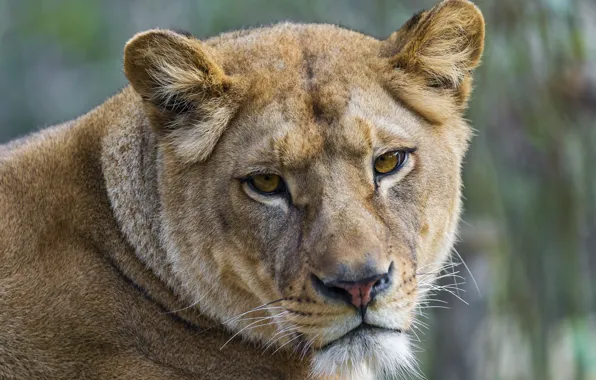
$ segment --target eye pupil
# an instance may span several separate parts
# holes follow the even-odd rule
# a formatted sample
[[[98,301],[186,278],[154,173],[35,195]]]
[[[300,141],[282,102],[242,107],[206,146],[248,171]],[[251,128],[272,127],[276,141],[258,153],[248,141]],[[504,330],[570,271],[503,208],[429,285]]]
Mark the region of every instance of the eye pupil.
[[[375,173],[378,175],[388,174],[398,170],[403,166],[406,161],[408,156],[408,151],[398,150],[385,153],[376,158],[374,165]]]
[[[248,182],[253,189],[258,192],[268,195],[270,195],[283,192],[285,189],[285,185],[283,181],[280,176],[272,174],[263,174],[261,175],[256,175],[250,178],[249,178]]]

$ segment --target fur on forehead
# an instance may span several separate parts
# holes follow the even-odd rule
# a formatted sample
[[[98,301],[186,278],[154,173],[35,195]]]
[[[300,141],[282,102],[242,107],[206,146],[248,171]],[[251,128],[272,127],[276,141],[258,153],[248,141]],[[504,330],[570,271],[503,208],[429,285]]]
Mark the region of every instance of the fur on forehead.
[[[442,124],[461,117],[471,90],[471,72],[478,64],[483,47],[484,21],[478,9],[468,0],[446,0],[430,10],[416,15],[399,30],[383,41],[331,25],[279,24],[271,27],[226,34],[203,42],[171,31],[158,30],[141,33],[129,41],[125,49],[125,72],[133,87],[143,98],[153,129],[158,132],[161,144],[168,144],[183,162],[194,162],[206,160],[222,135],[239,110],[250,105],[262,105],[280,98],[296,98],[282,111],[287,114],[310,115],[314,121],[338,120],[349,99],[349,88],[377,83],[400,102],[434,124]],[[308,146],[295,141],[286,143],[290,146]]]
[[[252,148],[243,152],[245,156],[244,163],[253,166],[277,167],[281,169],[301,169],[311,162],[323,152],[325,139],[322,129],[308,118],[303,119],[294,117],[290,119],[288,114],[283,112],[283,107],[277,103],[272,103],[257,112],[252,108],[250,114],[245,117],[239,116],[237,128],[232,128],[231,135],[236,136],[233,141],[252,141]]]

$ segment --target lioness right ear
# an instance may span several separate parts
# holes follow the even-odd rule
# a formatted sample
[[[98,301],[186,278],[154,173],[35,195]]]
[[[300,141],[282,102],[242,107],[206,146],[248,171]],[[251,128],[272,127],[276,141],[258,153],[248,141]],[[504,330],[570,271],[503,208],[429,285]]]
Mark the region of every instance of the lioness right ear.
[[[152,128],[178,155],[184,162],[195,162],[205,160],[212,151],[236,109],[238,103],[233,89],[234,81],[226,75],[205,47],[196,39],[167,30],[153,30],[135,35],[126,45],[124,52],[124,71],[135,91],[142,97]]]

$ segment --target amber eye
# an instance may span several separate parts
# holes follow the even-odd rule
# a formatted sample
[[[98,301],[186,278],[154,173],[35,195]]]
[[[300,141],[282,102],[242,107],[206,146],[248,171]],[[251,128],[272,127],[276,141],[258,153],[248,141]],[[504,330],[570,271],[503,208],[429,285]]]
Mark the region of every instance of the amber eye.
[[[398,170],[404,165],[407,160],[409,153],[408,151],[400,150],[385,153],[376,158],[374,165],[375,173],[378,175],[382,175],[391,173]]]
[[[273,174],[262,174],[260,175],[256,175],[249,178],[248,182],[253,189],[261,193],[268,195],[284,192],[285,190],[285,185],[281,177],[277,175]]]

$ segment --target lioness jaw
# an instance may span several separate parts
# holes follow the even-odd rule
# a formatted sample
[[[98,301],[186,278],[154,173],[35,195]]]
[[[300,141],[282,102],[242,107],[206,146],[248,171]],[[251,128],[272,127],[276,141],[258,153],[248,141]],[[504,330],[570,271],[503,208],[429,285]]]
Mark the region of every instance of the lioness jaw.
[[[471,91],[472,75],[483,51],[484,23],[480,10],[466,0],[448,0],[416,15],[384,41],[330,25],[282,24],[226,34],[203,41],[164,29],[137,34],[125,45],[124,69],[131,86],[85,116],[2,149],[0,167],[0,290],[0,371],[0,378],[230,378],[390,379],[403,371],[417,371],[408,338],[416,323],[416,308],[422,305],[453,244],[461,207],[461,165],[471,132],[462,117]]]

